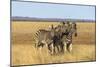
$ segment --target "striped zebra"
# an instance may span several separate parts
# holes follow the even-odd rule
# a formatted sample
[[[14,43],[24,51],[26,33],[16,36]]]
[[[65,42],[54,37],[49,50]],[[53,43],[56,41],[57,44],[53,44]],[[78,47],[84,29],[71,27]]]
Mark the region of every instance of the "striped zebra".
[[[54,37],[55,33],[55,29],[53,28],[53,24],[51,30],[39,29],[35,35],[34,33],[35,37],[34,38],[36,42],[35,46],[38,48],[41,47],[47,46],[50,52],[52,52],[52,47],[51,49],[52,45],[51,45],[53,40],[51,39]]]
[[[43,47],[45,45],[48,47],[49,51],[55,53],[55,51],[56,53],[55,48],[57,48],[58,52],[66,52],[68,50],[70,53],[72,49],[72,34],[75,33],[75,37],[77,33],[76,30],[77,32],[76,23],[74,23],[70,24],[70,27],[62,26],[65,25],[65,23],[63,23],[63,25],[58,25],[58,26],[54,28],[52,24],[51,30],[47,31],[49,30],[40,29],[36,34],[36,37],[38,41],[37,40],[37,45],[35,46],[40,47],[40,46]],[[51,47],[52,44],[53,47]]]
[[[72,39],[73,33],[76,38],[77,34],[77,26],[75,22],[71,23],[68,22],[66,23],[68,26],[65,33],[64,31],[62,34],[62,35],[61,39],[63,40],[61,40],[63,44],[63,48],[62,48],[65,53],[66,51],[71,52],[72,50]]]

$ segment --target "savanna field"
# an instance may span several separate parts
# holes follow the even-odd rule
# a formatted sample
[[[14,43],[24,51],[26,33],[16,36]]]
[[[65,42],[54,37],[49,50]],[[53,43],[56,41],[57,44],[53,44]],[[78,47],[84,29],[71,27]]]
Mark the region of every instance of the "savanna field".
[[[69,53],[67,52],[61,55],[55,55],[51,56],[48,52],[48,51],[47,47],[43,47],[43,49],[39,50],[38,48],[38,50],[33,46],[35,45],[34,34],[40,29],[48,29],[52,23],[55,27],[56,26],[60,23],[58,22],[37,22],[33,21],[35,22],[29,21],[12,21],[11,28],[12,26],[11,33],[11,44],[12,48],[11,49],[11,53],[12,57],[11,58],[11,62],[12,66],[21,65],[39,64],[58,63],[71,62],[90,61],[94,61],[96,60],[95,53],[96,55],[95,46],[96,46],[95,41],[95,22],[77,22],[77,30],[78,36],[76,37],[73,36],[73,49],[71,53]]]

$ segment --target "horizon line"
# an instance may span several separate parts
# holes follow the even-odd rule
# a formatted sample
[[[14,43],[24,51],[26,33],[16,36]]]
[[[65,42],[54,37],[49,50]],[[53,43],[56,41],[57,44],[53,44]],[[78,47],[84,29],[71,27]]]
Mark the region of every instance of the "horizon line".
[[[67,18],[63,19],[59,18],[43,18],[31,17],[21,17],[17,16],[15,17],[11,17],[11,20],[14,21],[42,21],[55,22],[63,22],[64,20],[64,22],[68,21],[75,22],[96,22],[96,20],[86,19],[75,19]]]

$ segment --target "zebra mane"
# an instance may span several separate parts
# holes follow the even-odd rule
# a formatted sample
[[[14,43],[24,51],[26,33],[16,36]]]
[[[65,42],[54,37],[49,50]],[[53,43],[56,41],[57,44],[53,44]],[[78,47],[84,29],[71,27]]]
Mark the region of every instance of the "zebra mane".
[[[50,30],[40,29],[38,30],[41,32],[50,32]]]

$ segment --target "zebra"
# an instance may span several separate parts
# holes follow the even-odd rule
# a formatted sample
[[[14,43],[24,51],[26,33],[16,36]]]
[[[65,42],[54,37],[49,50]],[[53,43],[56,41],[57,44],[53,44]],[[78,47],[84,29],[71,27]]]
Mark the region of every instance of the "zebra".
[[[54,30],[53,25],[51,25],[51,30],[39,29],[35,35],[34,33],[35,37],[34,38],[36,41],[35,45],[37,48],[47,46],[49,50],[49,52],[52,52],[52,47],[51,49],[52,45],[51,45],[53,41],[52,38],[54,37],[55,33],[55,28]]]
[[[76,23],[74,23],[70,24],[70,30],[69,28],[65,26],[66,27],[62,26],[66,24],[63,22],[63,25],[58,25],[58,26],[54,28],[52,24],[51,29],[52,30],[48,30],[50,31],[44,29],[40,29],[36,34],[36,35],[38,39],[37,45],[38,43],[37,47],[43,46],[42,47],[45,45],[47,46],[50,52],[54,51],[52,52],[55,53],[55,48],[57,48],[58,52],[61,51],[59,52],[63,52],[67,50],[70,52],[71,52],[72,48],[72,35],[75,31],[75,34],[77,29],[76,28]],[[53,47],[52,48],[54,49],[51,49],[51,44]],[[64,48],[65,47],[67,48]]]
[[[62,33],[62,37],[61,37],[63,44],[64,48],[62,49],[66,52],[67,49],[69,53],[70,52],[72,51],[72,35],[74,34],[75,37],[77,37],[77,26],[75,22],[72,23],[68,26],[70,26],[66,31],[65,33]]]

